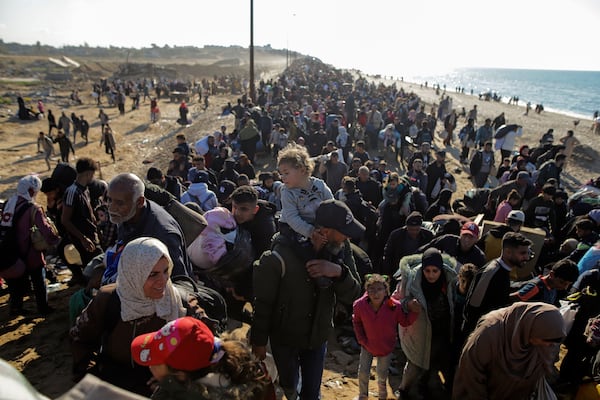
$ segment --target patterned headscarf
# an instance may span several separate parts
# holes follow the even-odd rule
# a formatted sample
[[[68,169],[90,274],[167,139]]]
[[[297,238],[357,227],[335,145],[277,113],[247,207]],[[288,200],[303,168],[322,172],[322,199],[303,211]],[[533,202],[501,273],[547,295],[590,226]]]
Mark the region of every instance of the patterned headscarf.
[[[17,187],[17,194],[22,197],[29,201],[33,201],[29,191],[31,188],[36,195],[39,192],[42,186],[42,183],[38,176],[34,175],[27,175],[19,180]]]
[[[34,195],[40,191],[42,184],[40,179],[35,175],[27,175],[19,180],[17,186],[17,193],[8,199],[2,211],[3,216],[0,220],[0,224],[3,226],[12,226],[14,216],[17,202],[20,196],[29,202],[33,202],[33,199],[29,192],[29,189],[33,189]]]
[[[118,263],[117,293],[121,301],[121,317],[123,321],[131,321],[143,317],[151,316],[155,313],[159,317],[169,321],[176,319],[185,315],[185,310],[182,306],[181,298],[173,286],[170,279],[167,282],[164,297],[156,300],[147,298],[144,293],[143,286],[157,262],[164,256],[169,262],[169,275],[172,269],[173,264],[165,245],[156,238],[142,237],[129,242],[125,247]]]

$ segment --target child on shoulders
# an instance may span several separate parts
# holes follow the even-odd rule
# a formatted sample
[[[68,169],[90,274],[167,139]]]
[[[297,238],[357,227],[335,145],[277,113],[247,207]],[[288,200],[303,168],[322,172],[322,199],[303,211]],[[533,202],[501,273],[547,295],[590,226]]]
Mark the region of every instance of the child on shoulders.
[[[314,168],[314,163],[311,159],[306,148],[292,143],[280,151],[278,157],[278,167],[283,185],[281,189],[281,207],[280,230],[281,234],[299,243],[308,244],[309,240],[315,246],[319,247],[325,240],[324,236],[316,231],[314,225],[316,210],[323,200],[333,199],[333,194],[324,181],[311,175]]]

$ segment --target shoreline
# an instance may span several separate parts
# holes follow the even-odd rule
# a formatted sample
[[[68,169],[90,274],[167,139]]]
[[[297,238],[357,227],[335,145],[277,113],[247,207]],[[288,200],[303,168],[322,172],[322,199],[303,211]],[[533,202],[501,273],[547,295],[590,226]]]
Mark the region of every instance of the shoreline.
[[[506,89],[490,87],[480,88],[472,87],[465,76],[460,76],[453,79],[445,69],[444,71],[431,72],[431,75],[423,74],[402,75],[402,77],[394,75],[383,75],[379,73],[370,73],[366,75],[373,79],[377,79],[392,83],[395,82],[402,83],[400,78],[404,78],[404,83],[410,83],[416,85],[424,85],[427,81],[429,89],[440,84],[440,90],[446,83],[446,93],[451,94],[456,94],[455,86],[461,86],[464,90],[464,95],[469,95],[478,99],[479,92],[485,92],[500,93],[500,97],[503,103],[507,105],[510,97],[506,95]],[[593,113],[600,110],[600,97],[594,96],[593,101],[584,104],[580,104],[579,111],[557,107],[556,104],[552,105],[548,105],[544,99],[534,93],[529,93],[529,96],[537,100],[527,99],[527,94],[519,97],[518,105],[524,108],[529,100],[533,109],[537,103],[543,104],[545,110],[565,115],[571,118],[583,119],[591,121]],[[533,73],[538,72],[542,73],[544,72],[587,73],[594,73],[599,75],[598,79],[600,79],[600,71],[546,70],[514,68],[470,67],[451,68],[450,71],[475,71],[479,70],[500,71],[524,71]],[[564,99],[570,96],[566,93],[549,96],[550,99]],[[538,87],[540,91],[546,90],[537,82],[532,81],[534,88]],[[463,81],[467,80],[460,85],[451,82],[458,81]],[[584,95],[590,95],[587,90]],[[557,103],[565,105],[563,101]],[[443,79],[450,82],[442,82]],[[567,89],[562,86],[564,92]],[[483,80],[480,84],[484,85]],[[594,101],[599,104],[593,104]]]
[[[506,106],[516,106],[521,108],[524,112],[527,103],[521,100],[519,100],[517,104],[508,104],[506,96],[501,96],[501,101],[497,102],[480,100],[478,94],[470,94],[470,92],[460,93],[458,92],[440,89],[440,97],[442,94],[452,97],[456,95],[464,96],[484,103],[497,103]],[[412,81],[396,79],[382,78],[376,78],[375,75],[369,74],[366,77],[377,82],[382,82],[388,85],[395,83],[397,87],[401,87],[403,85],[418,86],[420,90],[426,91],[431,90],[435,92],[436,89],[429,85],[425,88],[423,83]],[[582,122],[587,121],[590,125],[593,123],[593,119],[589,116],[588,116],[567,110],[556,109],[545,105],[543,112],[561,115],[565,117],[578,119]],[[533,104],[530,113],[534,113],[535,104]]]

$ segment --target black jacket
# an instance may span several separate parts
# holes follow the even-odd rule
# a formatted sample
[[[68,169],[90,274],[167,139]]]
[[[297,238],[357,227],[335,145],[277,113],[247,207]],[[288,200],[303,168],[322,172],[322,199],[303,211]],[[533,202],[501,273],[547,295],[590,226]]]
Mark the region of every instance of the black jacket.
[[[419,247],[424,246],[432,240],[434,236],[433,232],[427,229],[422,227],[418,235],[416,246],[411,245],[414,243],[408,236],[406,225],[391,232],[385,246],[382,264],[382,272],[391,276],[396,272],[399,267],[399,263],[401,258],[415,253]]]

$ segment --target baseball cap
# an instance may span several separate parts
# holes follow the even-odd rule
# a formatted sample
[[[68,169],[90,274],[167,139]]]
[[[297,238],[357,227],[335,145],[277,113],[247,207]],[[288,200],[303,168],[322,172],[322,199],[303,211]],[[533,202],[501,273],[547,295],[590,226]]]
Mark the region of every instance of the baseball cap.
[[[409,226],[421,226],[423,221],[423,218],[421,213],[417,211],[412,211],[408,216],[406,220],[406,225]]]
[[[194,170],[196,171],[191,171],[190,181],[193,183],[208,183],[209,179],[209,176],[207,172],[203,170]]]
[[[443,261],[441,253],[437,248],[432,247],[425,250],[422,256],[422,264],[423,268],[427,266],[434,266],[442,270],[443,265]]]
[[[216,194],[218,199],[219,203],[222,203],[227,200],[227,199],[233,192],[236,189],[237,185],[233,182],[229,180],[222,180],[219,184]]]
[[[356,221],[350,209],[341,201],[333,199],[329,199],[322,202],[317,209],[315,221],[316,225],[337,230],[344,235],[353,238],[359,238],[363,235],[365,228],[360,222]]]
[[[460,233],[462,234],[464,233],[469,234],[475,237],[479,237],[479,229],[478,225],[473,222],[466,222],[462,227]]]
[[[143,366],[151,366],[165,364],[176,370],[193,371],[205,368],[219,361],[224,353],[221,348],[220,341],[201,320],[191,317],[184,317],[169,322],[158,331],[144,334],[136,337],[131,344],[131,353],[135,362]]]
[[[519,210],[513,210],[511,211],[510,211],[507,217],[507,220],[523,223],[524,223],[525,219],[525,215],[524,215],[523,211]]]

